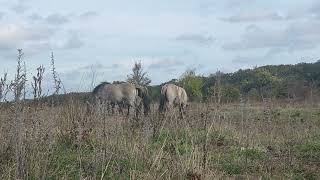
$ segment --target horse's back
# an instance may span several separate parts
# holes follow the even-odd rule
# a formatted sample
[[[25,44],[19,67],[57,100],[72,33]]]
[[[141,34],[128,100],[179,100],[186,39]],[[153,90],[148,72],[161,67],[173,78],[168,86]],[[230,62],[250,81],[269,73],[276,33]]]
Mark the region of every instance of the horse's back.
[[[177,98],[180,102],[186,103],[188,99],[186,92],[183,88],[173,84],[165,84],[162,88],[161,90],[161,94],[164,95],[169,103],[174,103]]]

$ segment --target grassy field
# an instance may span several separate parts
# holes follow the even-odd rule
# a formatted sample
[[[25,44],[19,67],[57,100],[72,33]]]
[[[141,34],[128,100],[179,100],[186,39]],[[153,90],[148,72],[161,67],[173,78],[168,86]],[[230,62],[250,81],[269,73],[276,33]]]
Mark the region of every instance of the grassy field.
[[[159,116],[156,110],[158,105],[154,105],[152,114],[147,117],[134,118],[121,115],[110,115],[101,107],[91,110],[76,99],[69,99],[65,104],[57,106],[29,105],[18,104],[14,105],[1,105],[0,116],[0,179],[15,179],[19,177],[27,179],[320,179],[320,111],[318,106],[308,107],[298,107],[290,105],[278,105],[272,102],[255,105],[246,104],[220,105],[201,103],[194,103],[189,106],[186,118],[182,120],[178,118],[178,113],[174,111],[168,113],[165,117]]]

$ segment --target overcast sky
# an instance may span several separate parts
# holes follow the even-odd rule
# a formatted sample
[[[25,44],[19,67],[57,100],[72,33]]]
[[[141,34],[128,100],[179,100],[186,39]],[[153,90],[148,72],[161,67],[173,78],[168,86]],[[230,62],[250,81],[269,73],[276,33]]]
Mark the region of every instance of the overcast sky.
[[[178,77],[188,68],[196,68],[198,73],[207,75],[218,70],[229,72],[235,71],[241,68],[249,68],[269,64],[289,64],[301,62],[313,62],[320,58],[320,1],[314,0],[271,0],[267,1],[257,0],[225,0],[221,1],[207,0],[118,0],[90,1],[68,0],[21,0],[16,1],[0,0],[0,73],[8,72],[12,75],[16,62],[16,49],[20,48],[24,50],[29,76],[35,73],[36,67],[43,64],[49,74],[51,52],[54,52],[57,69],[65,86],[68,91],[88,90],[93,70],[97,76],[96,83],[103,81],[125,80],[134,62],[141,61],[152,80],[152,84],[157,84]]]

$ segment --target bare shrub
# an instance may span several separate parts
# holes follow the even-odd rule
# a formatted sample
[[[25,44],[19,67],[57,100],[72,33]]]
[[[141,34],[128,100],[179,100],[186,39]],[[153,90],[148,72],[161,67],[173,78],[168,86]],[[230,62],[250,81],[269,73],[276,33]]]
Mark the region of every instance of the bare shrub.
[[[10,90],[8,80],[7,78],[8,74],[6,73],[4,73],[3,77],[0,78],[0,102],[6,101],[6,99],[7,95]]]
[[[31,83],[33,90],[33,95],[34,99],[37,99],[42,97],[43,96],[42,91],[42,85],[43,77],[45,70],[44,66],[42,65],[37,68],[37,72],[36,76],[33,76],[33,82]]]
[[[14,81],[10,85],[14,93],[14,107],[13,111],[14,113],[13,117],[14,123],[14,134],[15,152],[16,160],[15,158],[17,168],[16,169],[16,175],[17,179],[25,179],[26,175],[26,163],[25,140],[25,134],[24,115],[25,111],[24,102],[21,100],[25,99],[26,78],[26,72],[25,63],[23,60],[23,54],[22,49],[18,49],[18,55],[16,73]]]
[[[53,69],[51,69],[54,82],[54,93],[55,95],[59,94],[61,89],[64,91],[65,94],[66,92],[64,88],[61,80],[56,70],[55,64],[55,60],[53,52],[51,54],[51,68]]]

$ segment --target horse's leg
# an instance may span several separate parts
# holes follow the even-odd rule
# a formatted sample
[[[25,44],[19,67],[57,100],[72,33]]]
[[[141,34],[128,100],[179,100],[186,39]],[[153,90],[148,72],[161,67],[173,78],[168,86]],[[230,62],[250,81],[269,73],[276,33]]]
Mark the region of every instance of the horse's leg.
[[[108,114],[106,112],[106,108],[108,111],[108,107],[106,107],[107,103],[105,100],[101,100],[99,104],[99,106],[101,113],[103,113],[104,115]]]
[[[129,116],[130,112],[130,105],[128,105],[127,110],[127,116]]]
[[[119,114],[123,115],[123,110],[122,107],[123,109],[123,104],[122,103],[118,103],[119,110]]]
[[[138,119],[139,113],[139,106],[135,108],[135,115],[136,119]]]
[[[142,102],[141,102],[137,104],[135,110],[136,108],[135,112],[136,110],[136,118],[138,118],[140,113],[143,111],[141,111],[142,107]]]
[[[164,108],[164,114],[162,115],[166,116],[166,113],[167,115],[170,109],[170,103],[168,102],[166,102]]]
[[[183,119],[184,117],[184,110],[183,105],[179,105],[180,118]]]
[[[108,114],[111,114],[111,107],[110,102],[105,102],[105,107],[106,105]]]
[[[111,104],[112,114],[116,113],[114,111],[115,107],[115,103],[112,102]]]

